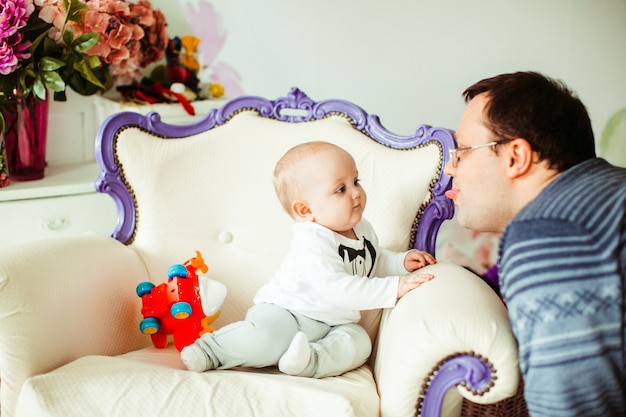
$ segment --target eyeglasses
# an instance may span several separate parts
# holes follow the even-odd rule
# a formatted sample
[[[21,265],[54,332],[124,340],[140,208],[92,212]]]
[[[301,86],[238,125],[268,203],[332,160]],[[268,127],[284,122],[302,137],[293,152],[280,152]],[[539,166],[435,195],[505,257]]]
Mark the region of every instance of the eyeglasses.
[[[459,148],[449,149],[450,160],[454,169],[458,166],[460,159],[460,154],[464,152],[482,148],[492,147],[509,142],[513,139],[503,139],[498,141],[494,141],[482,144],[467,147]]]

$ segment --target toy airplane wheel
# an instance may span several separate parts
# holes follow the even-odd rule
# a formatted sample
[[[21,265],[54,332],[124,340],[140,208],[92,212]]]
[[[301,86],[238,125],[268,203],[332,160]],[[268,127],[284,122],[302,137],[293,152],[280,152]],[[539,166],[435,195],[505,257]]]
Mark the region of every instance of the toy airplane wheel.
[[[177,319],[186,319],[191,315],[192,309],[190,304],[186,302],[177,302],[171,306],[170,312],[172,316]]]
[[[167,275],[170,280],[176,277],[186,278],[188,274],[187,268],[184,265],[180,264],[175,264],[173,265],[172,265],[168,268]]]
[[[136,292],[139,297],[143,297],[142,296],[150,293],[151,291],[155,286],[153,283],[149,282],[142,282],[138,284],[136,288]]]
[[[150,317],[148,318],[144,318],[140,323],[140,329],[143,334],[150,335],[154,334],[158,332],[160,328],[159,322],[156,318]]]

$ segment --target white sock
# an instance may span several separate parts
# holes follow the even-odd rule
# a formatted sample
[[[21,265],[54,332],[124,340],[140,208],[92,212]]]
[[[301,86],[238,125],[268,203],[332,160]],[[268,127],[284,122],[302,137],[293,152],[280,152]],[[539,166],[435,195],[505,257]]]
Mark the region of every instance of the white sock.
[[[188,370],[198,372],[203,372],[208,370],[207,361],[207,357],[200,347],[199,347],[194,344],[192,344],[182,349],[181,354],[181,359],[184,364]]]
[[[303,332],[298,332],[292,340],[288,349],[281,357],[278,364],[278,367],[281,372],[291,375],[297,375],[304,371],[309,362],[311,354],[311,351],[307,337]]]

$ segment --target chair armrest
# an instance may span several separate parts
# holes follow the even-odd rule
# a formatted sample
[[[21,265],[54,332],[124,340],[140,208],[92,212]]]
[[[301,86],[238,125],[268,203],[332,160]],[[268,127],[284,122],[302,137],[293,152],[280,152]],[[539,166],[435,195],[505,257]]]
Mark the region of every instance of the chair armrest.
[[[456,414],[461,410],[451,410],[449,405],[441,409],[444,395],[452,387],[457,386],[456,390],[449,391],[446,401],[456,399],[460,405],[460,395],[474,402],[484,404],[496,402],[514,395],[517,390],[519,379],[517,348],[505,307],[493,290],[478,277],[464,268],[448,262],[441,262],[423,269],[435,275],[435,279],[404,296],[395,307],[384,312],[380,327],[374,368],[381,400],[381,413],[383,417],[413,415],[417,412],[421,416]]]
[[[136,283],[147,279],[147,272],[140,257],[130,248],[109,237],[91,234],[74,237],[44,240],[3,249],[0,254],[0,361],[2,396],[0,402],[4,410],[10,411],[25,379],[54,369],[79,357],[92,354],[117,355],[149,345],[150,339],[139,332],[138,324],[141,318],[141,303],[135,293]]]

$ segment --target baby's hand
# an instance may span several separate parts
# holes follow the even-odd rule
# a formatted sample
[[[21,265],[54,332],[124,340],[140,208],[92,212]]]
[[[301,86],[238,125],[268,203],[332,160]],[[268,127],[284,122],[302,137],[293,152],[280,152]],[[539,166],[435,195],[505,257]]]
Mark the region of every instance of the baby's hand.
[[[400,276],[398,285],[398,289],[397,298],[399,299],[410,291],[433,279],[435,275],[429,274],[413,274],[415,275]]]
[[[407,271],[412,272],[418,269],[426,266],[430,264],[435,264],[436,262],[435,258],[430,254],[426,252],[415,250],[411,250],[406,254],[404,261],[404,266]]]

